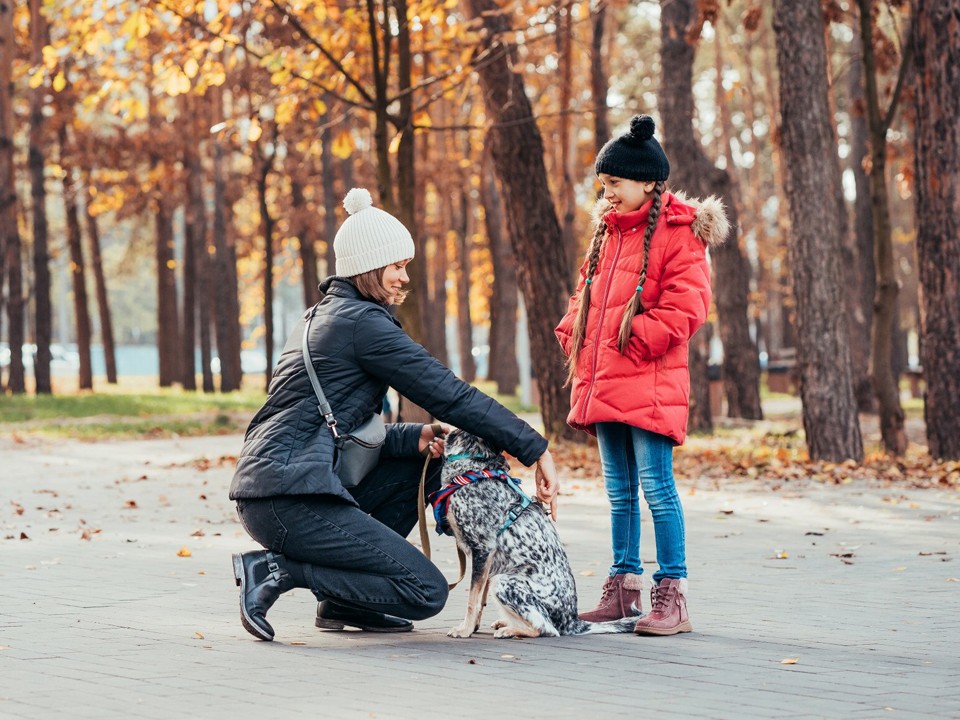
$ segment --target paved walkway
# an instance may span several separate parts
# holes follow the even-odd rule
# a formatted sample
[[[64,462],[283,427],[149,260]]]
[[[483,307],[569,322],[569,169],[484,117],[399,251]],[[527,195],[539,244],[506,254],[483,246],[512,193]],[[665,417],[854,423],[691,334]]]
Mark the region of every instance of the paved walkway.
[[[275,643],[256,642],[240,626],[229,553],[251,548],[226,497],[239,436],[103,443],[0,438],[0,718],[351,718],[405,719],[448,716],[459,718],[960,718],[960,546],[958,493],[871,488],[863,485],[788,487],[778,492],[736,482],[719,490],[685,481],[681,489],[687,515],[694,633],[670,638],[642,638],[634,635],[513,641],[493,639],[488,628],[471,640],[452,640],[444,634],[462,618],[467,589],[457,588],[444,612],[404,636],[319,632],[312,624],[315,602],[301,589],[282,597],[269,616],[278,633]],[[568,547],[584,605],[597,598],[609,552],[606,501],[592,486],[562,497],[559,530]],[[452,543],[441,538],[433,548],[439,565],[453,578],[456,564]],[[644,549],[645,562],[654,559],[651,541]],[[643,536],[653,539],[647,517]]]

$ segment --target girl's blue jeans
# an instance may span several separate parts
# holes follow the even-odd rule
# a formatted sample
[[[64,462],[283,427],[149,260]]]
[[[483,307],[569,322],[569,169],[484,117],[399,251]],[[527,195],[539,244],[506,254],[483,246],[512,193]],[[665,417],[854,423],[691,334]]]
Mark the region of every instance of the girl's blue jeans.
[[[611,576],[624,573],[643,574],[640,553],[641,534],[639,492],[641,487],[653,519],[658,569],[653,577],[658,584],[662,578],[687,578],[684,517],[673,474],[673,441],[665,436],[617,422],[596,423],[597,436],[606,489],[611,506],[611,522],[613,562],[609,572]]]

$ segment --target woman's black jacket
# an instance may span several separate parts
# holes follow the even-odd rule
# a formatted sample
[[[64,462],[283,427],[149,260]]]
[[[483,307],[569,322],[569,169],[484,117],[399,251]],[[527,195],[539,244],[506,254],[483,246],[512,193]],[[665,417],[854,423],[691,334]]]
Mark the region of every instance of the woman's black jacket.
[[[349,432],[380,410],[389,386],[442,421],[474,433],[518,458],[524,465],[532,465],[547,448],[547,441],[525,422],[491,398],[461,380],[408,336],[385,306],[363,298],[348,280],[331,276],[319,287],[325,294],[311,323],[309,347],[320,384],[333,410],[339,432]],[[334,441],[318,410],[317,401],[306,372],[301,349],[303,322],[293,331],[274,372],[266,401],[249,425],[230,490],[231,499],[307,494],[332,494],[354,503],[334,472]],[[389,424],[381,461],[394,457],[416,457],[422,424]]]

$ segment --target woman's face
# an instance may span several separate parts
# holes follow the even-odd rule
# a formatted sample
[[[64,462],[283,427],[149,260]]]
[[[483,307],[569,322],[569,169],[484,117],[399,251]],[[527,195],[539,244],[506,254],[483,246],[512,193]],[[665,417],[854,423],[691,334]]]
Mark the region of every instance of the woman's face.
[[[628,213],[639,209],[652,198],[654,188],[656,183],[652,181],[638,181],[620,178],[601,172],[598,176],[603,186],[603,197],[614,206],[618,213]]]
[[[409,277],[406,270],[406,266],[411,261],[408,259],[386,266],[381,280],[382,285],[387,291],[389,296],[388,303],[393,305],[402,290],[403,286],[409,282]]]

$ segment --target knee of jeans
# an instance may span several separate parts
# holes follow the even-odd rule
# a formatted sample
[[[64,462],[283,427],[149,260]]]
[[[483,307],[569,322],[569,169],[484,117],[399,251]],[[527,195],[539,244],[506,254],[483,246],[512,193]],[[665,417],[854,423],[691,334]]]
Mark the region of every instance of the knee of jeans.
[[[421,608],[423,616],[417,619],[423,619],[435,616],[444,608],[449,594],[448,583],[441,573],[437,571],[438,578],[431,575],[430,579],[424,578],[423,583]]]

